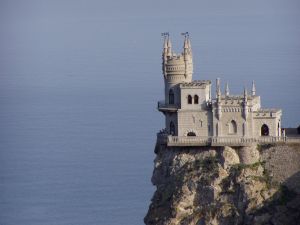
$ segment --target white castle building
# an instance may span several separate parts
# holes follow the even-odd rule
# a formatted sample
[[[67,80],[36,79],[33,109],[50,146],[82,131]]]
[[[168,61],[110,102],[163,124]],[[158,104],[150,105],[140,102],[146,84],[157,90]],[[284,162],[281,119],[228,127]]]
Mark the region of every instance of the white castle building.
[[[243,138],[243,140],[252,138],[259,138],[263,136],[273,137],[277,138],[281,136],[281,119],[282,111],[279,109],[262,109],[260,96],[256,95],[256,91],[254,81],[252,84],[252,89],[250,94],[245,88],[242,95],[231,95],[227,84],[224,93],[221,93],[220,81],[219,77],[216,82],[216,97],[213,98],[211,92],[211,80],[192,80],[193,70],[193,58],[191,44],[188,34],[185,34],[185,37],[182,54],[175,54],[172,50],[171,42],[169,35],[165,35],[162,56],[162,67],[165,86],[165,100],[158,102],[158,110],[162,112],[165,116],[165,129],[160,134],[179,138],[184,137],[203,138],[204,141],[208,138]]]

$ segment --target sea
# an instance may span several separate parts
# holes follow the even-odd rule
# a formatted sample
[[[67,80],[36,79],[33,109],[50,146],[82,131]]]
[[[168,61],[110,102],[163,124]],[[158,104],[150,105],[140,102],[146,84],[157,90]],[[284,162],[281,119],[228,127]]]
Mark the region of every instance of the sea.
[[[248,1],[230,0],[152,1],[130,0],[97,1],[93,0],[29,0],[25,1],[11,0],[0,0],[0,225],[141,225],[147,212],[155,187],[150,183],[154,166],[156,133],[164,127],[164,116],[156,110],[157,102],[163,99],[163,77],[161,68],[162,32],[169,32],[174,52],[182,52],[183,42],[182,32],[189,32],[194,56],[194,80],[214,80],[220,77],[222,88],[228,81],[231,94],[242,94],[244,87],[250,90],[252,79],[256,82],[257,94],[261,96],[262,106],[266,108],[281,108],[283,112],[282,121],[283,127],[296,127],[300,125],[300,100],[299,96],[300,74],[300,3],[296,0],[258,0]]]

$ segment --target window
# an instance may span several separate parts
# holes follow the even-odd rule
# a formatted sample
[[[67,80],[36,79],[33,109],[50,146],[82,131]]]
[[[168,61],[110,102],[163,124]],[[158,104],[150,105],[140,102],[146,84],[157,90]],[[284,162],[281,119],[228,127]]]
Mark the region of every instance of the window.
[[[174,93],[172,89],[170,89],[169,94],[169,104],[174,104]]]
[[[236,134],[237,132],[237,125],[235,121],[233,119],[229,124],[229,134]]]
[[[189,132],[188,131],[187,136],[195,136],[197,135],[193,132]]]
[[[171,120],[170,125],[170,134],[173,135],[175,134],[175,126],[173,122]]]
[[[199,99],[198,95],[194,95],[194,104],[199,104]]]
[[[265,124],[263,124],[261,128],[261,136],[269,136],[269,129],[267,125]]]
[[[192,104],[192,96],[190,95],[188,95],[188,104]]]

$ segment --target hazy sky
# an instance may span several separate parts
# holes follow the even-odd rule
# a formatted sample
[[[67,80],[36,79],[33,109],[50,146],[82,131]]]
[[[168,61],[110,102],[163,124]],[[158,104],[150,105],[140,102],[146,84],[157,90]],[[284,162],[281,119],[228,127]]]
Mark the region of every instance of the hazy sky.
[[[30,88],[34,85],[41,87],[61,87],[67,89],[76,86],[93,88],[106,88],[118,81],[123,81],[119,88],[130,87],[132,82],[142,85],[145,79],[151,85],[155,84],[162,91],[162,80],[160,66],[162,41],[160,32],[170,31],[175,51],[180,51],[182,47],[181,32],[187,31],[191,34],[195,66],[194,78],[214,80],[218,75],[224,81],[229,81],[232,91],[241,93],[243,86],[250,85],[252,79],[257,80],[258,92],[264,97],[266,106],[290,108],[296,104],[300,105],[299,98],[291,100],[291,95],[297,95],[296,87],[300,82],[299,74],[300,66],[300,24],[300,4],[298,0],[257,0],[251,1],[229,0],[181,1],[175,0],[154,1],[132,0],[128,1],[70,0],[0,0],[0,78],[7,88],[14,87]],[[281,88],[290,90],[285,95],[280,94]]]

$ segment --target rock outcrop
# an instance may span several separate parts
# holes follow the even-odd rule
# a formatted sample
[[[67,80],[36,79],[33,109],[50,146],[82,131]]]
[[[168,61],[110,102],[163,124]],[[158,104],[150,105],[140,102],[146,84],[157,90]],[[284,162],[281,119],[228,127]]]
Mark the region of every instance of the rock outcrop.
[[[144,221],[146,225],[204,225],[259,224],[286,225],[300,224],[300,146],[283,144],[234,148],[230,147],[208,147],[186,148],[167,147],[158,143],[155,149],[156,156],[152,182],[157,188]]]

